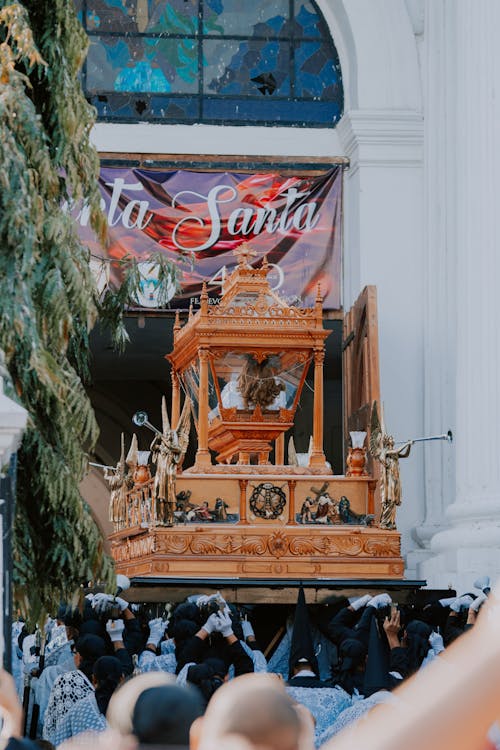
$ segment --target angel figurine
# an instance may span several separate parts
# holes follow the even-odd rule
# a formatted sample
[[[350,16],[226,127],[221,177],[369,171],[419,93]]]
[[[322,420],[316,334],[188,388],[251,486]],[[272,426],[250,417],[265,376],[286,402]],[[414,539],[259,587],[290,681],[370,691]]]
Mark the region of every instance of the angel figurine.
[[[156,500],[156,524],[170,526],[174,524],[174,511],[176,500],[176,477],[177,469],[183,458],[187,449],[189,439],[191,412],[191,400],[187,397],[176,429],[171,428],[168,416],[165,399],[162,398],[162,421],[163,431],[161,435],[156,435],[151,445],[152,459],[156,466],[154,486],[154,496]]]
[[[132,489],[134,482],[126,464],[125,453],[124,435],[122,432],[121,439],[121,453],[119,461],[115,468],[106,468],[104,471],[104,478],[110,489],[109,519],[112,524],[115,531],[121,530],[126,525],[127,509],[127,493]]]
[[[377,402],[374,402],[371,415],[370,444],[370,454],[378,460],[382,467],[381,486],[381,513],[379,527],[387,529],[396,529],[396,509],[401,503],[401,487],[399,463],[399,459],[408,457],[410,452],[413,441],[409,441],[395,449],[394,438],[386,433],[384,425],[380,423],[377,408]]]

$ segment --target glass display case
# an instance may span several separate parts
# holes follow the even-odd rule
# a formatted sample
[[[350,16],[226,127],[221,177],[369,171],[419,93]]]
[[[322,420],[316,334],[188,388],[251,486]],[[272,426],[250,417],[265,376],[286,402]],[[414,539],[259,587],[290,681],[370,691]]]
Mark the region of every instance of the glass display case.
[[[210,451],[215,451],[218,465],[267,465],[275,441],[291,428],[309,367],[314,366],[314,402],[312,465],[326,467],[322,444],[323,372],[324,341],[330,333],[323,327],[321,298],[319,292],[315,307],[302,309],[289,305],[272,290],[267,279],[268,269],[266,262],[259,268],[254,268],[247,262],[251,251],[242,248],[239,264],[225,283],[221,304],[209,307],[206,291],[201,296],[199,311],[191,315],[183,327],[178,320],[174,329],[174,351],[168,356],[175,374],[192,401],[198,436],[197,468],[211,466]],[[275,450],[275,463],[283,462],[283,450]]]

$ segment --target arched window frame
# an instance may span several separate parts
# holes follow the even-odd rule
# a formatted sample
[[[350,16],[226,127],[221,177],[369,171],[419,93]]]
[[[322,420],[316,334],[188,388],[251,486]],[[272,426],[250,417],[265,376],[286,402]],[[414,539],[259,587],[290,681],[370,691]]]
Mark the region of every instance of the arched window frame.
[[[264,126],[334,128],[343,113],[343,87],[339,58],[328,27],[316,3],[306,0],[317,16],[318,34],[297,34],[295,21],[296,8],[302,6],[304,0],[286,0],[290,32],[272,35],[256,34],[250,37],[239,34],[227,34],[205,30],[204,16],[209,0],[200,0],[194,33],[134,32],[100,31],[87,23],[93,10],[92,0],[76,0],[77,12],[90,39],[91,49],[83,70],[83,86],[88,99],[97,109],[99,121],[129,123],[146,122],[170,124],[251,125]],[[198,71],[197,89],[188,93],[135,92],[110,90],[89,85],[89,71],[92,64],[92,47],[99,37],[103,39],[133,37],[140,39],[178,40],[179,45],[188,41],[197,45]],[[278,90],[271,94],[265,82],[253,81],[253,92],[236,95],[208,93],[205,78],[204,52],[206,44],[225,41],[245,44],[248,39],[253,43],[286,45],[289,53],[289,92],[285,95]],[[331,83],[336,96],[311,95],[297,95],[300,73],[296,56],[302,45],[312,45],[316,47],[320,42],[322,55],[326,49],[330,55],[325,64],[331,64],[336,80]]]

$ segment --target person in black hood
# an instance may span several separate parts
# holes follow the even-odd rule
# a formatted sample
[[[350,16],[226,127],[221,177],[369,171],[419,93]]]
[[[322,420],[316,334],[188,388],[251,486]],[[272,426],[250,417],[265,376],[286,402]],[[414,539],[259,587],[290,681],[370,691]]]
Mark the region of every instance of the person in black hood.
[[[300,587],[295,610],[290,650],[288,686],[293,687],[304,687],[313,688],[332,687],[330,683],[323,682],[319,676],[319,668],[312,637],[311,628],[305,597],[304,589]]]
[[[356,691],[361,694],[363,693],[364,677],[367,654],[367,647],[357,639],[353,638],[346,638],[342,642],[339,648],[339,662],[333,676],[333,682],[342,688],[351,695]]]

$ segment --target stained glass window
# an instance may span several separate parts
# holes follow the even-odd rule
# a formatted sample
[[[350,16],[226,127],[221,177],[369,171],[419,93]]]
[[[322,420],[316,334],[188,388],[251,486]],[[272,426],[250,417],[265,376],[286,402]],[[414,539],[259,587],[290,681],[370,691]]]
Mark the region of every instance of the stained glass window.
[[[343,111],[343,89],[339,59],[325,22],[312,0],[74,0],[78,15],[90,39],[90,48],[83,72],[83,84],[89,101],[96,107],[100,121],[187,123],[222,123],[334,127]]]

